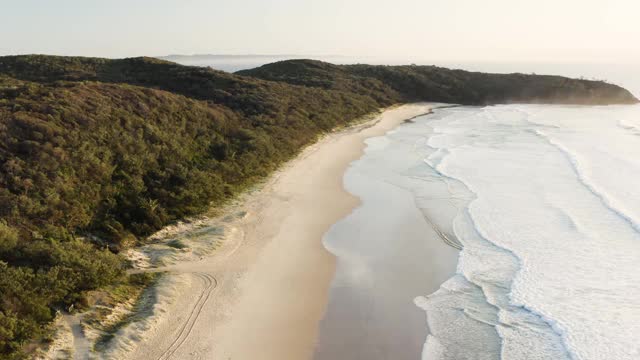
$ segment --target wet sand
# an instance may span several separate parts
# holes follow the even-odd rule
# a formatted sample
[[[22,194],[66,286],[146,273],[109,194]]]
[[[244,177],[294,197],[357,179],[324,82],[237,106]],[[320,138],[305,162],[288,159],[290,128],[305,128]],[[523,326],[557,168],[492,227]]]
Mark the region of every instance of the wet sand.
[[[450,217],[456,213],[438,201],[433,202],[434,206],[418,205],[410,183],[414,177],[407,173],[422,165],[422,155],[412,152],[412,139],[392,142],[386,136],[366,141],[369,145],[364,156],[350,167],[345,176],[346,189],[361,199],[362,204],[347,217],[334,225],[324,238],[325,245],[337,258],[337,271],[331,287],[326,314],[320,324],[319,339],[314,359],[325,360],[356,359],[419,359],[428,330],[424,311],[413,304],[414,297],[433,292],[455,272],[459,251],[442,240],[443,233],[449,233]],[[436,179],[415,185],[413,187],[443,198],[450,196],[442,179]]]

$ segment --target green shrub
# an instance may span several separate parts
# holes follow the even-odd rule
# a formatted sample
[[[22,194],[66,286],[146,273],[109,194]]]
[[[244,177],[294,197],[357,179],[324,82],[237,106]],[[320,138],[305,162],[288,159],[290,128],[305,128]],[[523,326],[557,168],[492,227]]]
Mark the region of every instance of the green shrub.
[[[4,221],[0,221],[0,254],[9,252],[13,250],[16,246],[18,242],[18,235],[17,231],[8,225]]]
[[[167,246],[177,249],[184,249],[189,247],[181,241],[177,239],[174,239],[167,242]]]

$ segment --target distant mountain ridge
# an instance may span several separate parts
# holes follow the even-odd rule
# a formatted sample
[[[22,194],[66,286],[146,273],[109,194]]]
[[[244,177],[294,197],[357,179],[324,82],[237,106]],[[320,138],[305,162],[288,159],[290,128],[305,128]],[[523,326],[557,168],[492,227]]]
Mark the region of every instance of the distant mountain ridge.
[[[28,55],[0,57],[0,262],[0,358],[17,358],[25,343],[36,336],[46,334],[46,326],[54,317],[55,309],[74,304],[82,306],[87,291],[128,281],[123,260],[113,254],[133,245],[166,224],[220,204],[259,181],[323,134],[388,105],[414,101],[432,101],[474,105],[522,102],[577,104],[630,104],[639,101],[623,88],[611,84],[553,76],[484,74],[426,66],[335,65],[313,60],[293,60],[278,62],[235,74],[147,57],[120,59]]]

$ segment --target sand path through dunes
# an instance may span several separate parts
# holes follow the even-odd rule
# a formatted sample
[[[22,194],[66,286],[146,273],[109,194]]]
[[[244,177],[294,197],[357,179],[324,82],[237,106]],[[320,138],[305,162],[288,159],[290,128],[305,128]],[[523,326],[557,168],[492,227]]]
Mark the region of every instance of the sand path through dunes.
[[[64,318],[71,330],[73,338],[73,360],[86,360],[90,358],[90,350],[91,346],[82,329],[81,323],[82,319],[82,315],[77,314],[73,315],[69,314],[65,314]]]
[[[329,135],[307,149],[276,173],[262,190],[249,196],[236,209],[247,211],[247,215],[230,223],[233,233],[216,254],[197,261],[179,263],[163,269],[188,283],[150,329],[139,337],[139,342],[125,358],[138,359],[263,359],[306,359],[312,356],[317,336],[318,323],[326,307],[328,289],[335,270],[335,260],[322,245],[322,237],[333,223],[350,213],[359,201],[343,189],[343,174],[351,162],[361,156],[366,138],[383,134],[407,119],[430,111],[430,104],[410,104],[386,110],[368,123]]]

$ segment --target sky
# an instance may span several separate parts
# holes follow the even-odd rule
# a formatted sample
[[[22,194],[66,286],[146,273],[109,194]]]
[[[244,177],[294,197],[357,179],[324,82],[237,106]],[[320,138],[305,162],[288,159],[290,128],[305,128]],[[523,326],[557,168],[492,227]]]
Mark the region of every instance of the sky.
[[[171,54],[282,54],[372,56],[408,60],[500,61],[605,62],[640,62],[640,0],[538,0],[532,1],[508,0],[196,0],[0,0],[0,55],[34,53],[111,57],[156,56]]]

